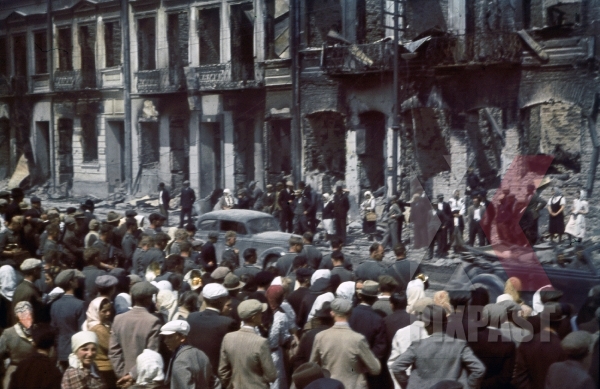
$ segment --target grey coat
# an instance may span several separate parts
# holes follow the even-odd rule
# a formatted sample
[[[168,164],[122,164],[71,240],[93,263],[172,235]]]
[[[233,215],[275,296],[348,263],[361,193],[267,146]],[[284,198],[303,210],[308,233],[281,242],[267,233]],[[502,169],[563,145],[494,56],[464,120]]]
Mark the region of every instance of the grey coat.
[[[198,349],[190,345],[184,345],[178,352],[173,362],[170,380],[170,389],[186,388],[193,389],[205,389],[220,388],[220,382],[214,374],[209,360],[205,353]]]
[[[477,358],[464,340],[455,339],[438,332],[433,334],[428,338],[413,342],[405,353],[401,354],[391,367],[391,372],[403,388],[413,389],[428,388],[443,380],[456,380],[463,384],[463,388],[478,389],[485,372],[485,365]],[[406,374],[407,368],[412,366],[410,377]]]

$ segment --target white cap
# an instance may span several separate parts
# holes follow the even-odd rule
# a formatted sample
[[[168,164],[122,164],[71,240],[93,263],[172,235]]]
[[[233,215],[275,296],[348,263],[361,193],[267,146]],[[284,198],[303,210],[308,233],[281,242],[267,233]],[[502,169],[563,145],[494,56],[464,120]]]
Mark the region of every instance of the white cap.
[[[190,327],[187,321],[181,320],[174,320],[162,326],[160,331],[160,335],[170,335],[175,333],[179,333],[185,336],[187,336],[190,330]]]
[[[229,292],[223,285],[216,283],[210,283],[205,286],[202,291],[202,295],[205,299],[212,300],[221,298],[229,296]]]

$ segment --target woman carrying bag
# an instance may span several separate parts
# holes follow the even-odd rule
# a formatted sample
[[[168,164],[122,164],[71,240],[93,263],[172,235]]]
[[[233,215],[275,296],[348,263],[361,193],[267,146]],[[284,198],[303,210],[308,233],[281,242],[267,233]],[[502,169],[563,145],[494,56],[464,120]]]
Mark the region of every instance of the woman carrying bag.
[[[364,200],[361,205],[361,211],[363,218],[363,232],[369,236],[369,241],[373,241],[373,237],[376,232],[377,215],[375,210],[376,204],[374,197],[370,191],[366,191],[364,195]]]

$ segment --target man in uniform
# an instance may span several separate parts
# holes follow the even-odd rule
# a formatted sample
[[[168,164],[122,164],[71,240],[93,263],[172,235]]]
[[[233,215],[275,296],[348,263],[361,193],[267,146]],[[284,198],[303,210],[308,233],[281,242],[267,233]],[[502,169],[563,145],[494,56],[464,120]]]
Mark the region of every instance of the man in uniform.
[[[234,264],[235,267],[239,267],[240,264],[239,259],[239,249],[234,247],[237,239],[237,235],[235,231],[227,231],[225,234],[225,249],[222,255],[222,261],[229,261]]]
[[[257,258],[257,253],[255,248],[246,248],[243,253],[244,260],[244,264],[238,268],[233,271],[233,272],[237,277],[242,278],[243,275],[250,275],[254,276],[263,270],[256,264]]]

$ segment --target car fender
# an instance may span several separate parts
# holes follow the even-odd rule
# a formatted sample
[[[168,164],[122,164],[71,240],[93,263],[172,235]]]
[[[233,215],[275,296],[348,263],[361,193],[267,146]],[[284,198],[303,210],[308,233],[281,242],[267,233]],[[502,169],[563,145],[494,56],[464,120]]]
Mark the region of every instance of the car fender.
[[[266,259],[267,258],[274,255],[278,257],[278,258],[285,254],[287,250],[281,247],[272,247],[262,252],[259,257],[256,264],[262,268]]]
[[[501,278],[494,274],[479,274],[471,279],[471,282],[474,287],[482,286],[488,291],[489,297],[489,301],[492,303],[496,302],[497,297],[504,293],[504,283]]]

